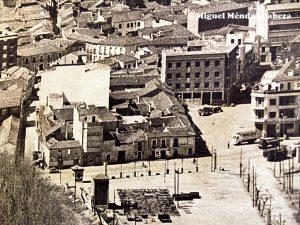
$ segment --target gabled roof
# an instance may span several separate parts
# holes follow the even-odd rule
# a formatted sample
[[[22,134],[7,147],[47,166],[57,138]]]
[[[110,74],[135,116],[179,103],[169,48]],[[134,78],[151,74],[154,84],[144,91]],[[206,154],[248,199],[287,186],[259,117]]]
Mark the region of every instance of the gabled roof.
[[[56,140],[53,138],[52,138],[47,142],[47,146],[48,146],[50,150],[57,149],[66,149],[77,148],[81,148],[81,145],[79,141],[72,140],[60,141]]]
[[[141,21],[143,19],[144,15],[142,11],[128,11],[126,12],[119,12],[112,15],[112,19],[113,23],[117,23],[131,21]]]
[[[0,91],[0,109],[10,108],[19,107],[20,107],[22,102],[23,92],[22,88],[20,88],[11,90]]]
[[[233,2],[216,1],[212,1],[214,2],[211,2],[207,5],[198,5],[194,4],[189,7],[190,10],[194,12],[208,14],[216,13],[220,12],[224,12],[234,10],[246,8],[248,8],[247,6]]]

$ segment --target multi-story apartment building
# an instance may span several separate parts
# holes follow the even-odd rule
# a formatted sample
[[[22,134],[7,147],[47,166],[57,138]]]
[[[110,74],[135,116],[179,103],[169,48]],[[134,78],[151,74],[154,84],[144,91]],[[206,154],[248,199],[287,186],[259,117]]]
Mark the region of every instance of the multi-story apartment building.
[[[257,55],[259,55],[260,65],[271,65],[276,59],[280,59],[285,57],[285,53],[284,53],[287,49],[287,44],[297,37],[296,36],[300,34],[300,4],[295,1],[294,3],[277,4],[267,5],[262,3],[258,3],[256,7],[257,18],[262,18],[257,20],[256,29],[256,35],[260,36],[259,38]]]
[[[0,79],[1,77],[1,72],[2,70],[10,68],[17,65],[17,46],[18,36],[17,34],[12,32],[5,29],[1,29],[0,27]]]
[[[187,21],[187,29],[196,35],[200,33],[208,30],[219,29],[227,26],[230,24],[244,25],[247,26],[248,24],[248,19],[242,16],[248,14],[248,6],[244,5],[233,2],[225,1],[213,1],[208,3],[205,5],[193,4],[188,8]],[[240,16],[239,18],[235,18],[236,15]]]
[[[267,71],[264,75],[259,85],[256,86],[252,92],[251,97],[251,101],[253,109],[253,118],[256,129],[262,133],[262,136],[272,136],[295,135],[300,135],[300,66],[299,58],[290,61],[283,65],[281,69],[277,70]]]
[[[228,93],[231,86],[236,80],[236,70],[237,44],[229,44],[225,42],[207,41],[198,41],[188,41],[187,47],[178,49],[166,50],[162,50],[162,73],[161,78],[162,82],[167,84],[174,92],[178,96],[183,99],[196,101],[203,104],[210,104],[215,101],[228,101],[229,99]]]

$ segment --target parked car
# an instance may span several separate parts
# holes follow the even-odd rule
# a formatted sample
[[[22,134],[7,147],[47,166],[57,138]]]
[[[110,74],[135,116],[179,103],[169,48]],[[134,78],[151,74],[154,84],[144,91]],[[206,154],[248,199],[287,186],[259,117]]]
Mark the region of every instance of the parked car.
[[[232,139],[232,144],[235,145],[239,145],[245,142],[250,143],[254,143],[259,137],[258,133],[254,131],[250,130],[252,131],[249,131],[239,132],[234,135]]]
[[[269,147],[275,147],[280,146],[280,139],[275,137],[268,137],[266,138],[262,138],[260,139],[258,145],[259,143],[259,148],[261,149],[265,149]]]

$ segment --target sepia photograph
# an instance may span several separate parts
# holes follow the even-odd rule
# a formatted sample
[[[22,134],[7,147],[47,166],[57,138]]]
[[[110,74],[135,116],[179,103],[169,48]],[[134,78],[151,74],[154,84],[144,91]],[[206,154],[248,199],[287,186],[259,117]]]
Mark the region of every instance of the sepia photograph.
[[[266,225],[300,225],[300,0],[0,0],[0,225]]]

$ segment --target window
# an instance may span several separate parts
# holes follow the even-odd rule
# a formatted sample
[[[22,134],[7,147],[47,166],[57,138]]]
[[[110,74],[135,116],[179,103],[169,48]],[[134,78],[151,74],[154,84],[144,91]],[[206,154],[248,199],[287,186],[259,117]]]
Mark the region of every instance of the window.
[[[193,149],[191,148],[188,149],[188,153],[189,155],[193,154]]]
[[[220,66],[220,61],[216,60],[218,61],[215,61],[215,66]]]
[[[276,112],[270,112],[269,114],[269,118],[276,118]]]
[[[95,122],[96,120],[95,116],[92,117],[92,122]]]
[[[84,120],[87,121],[87,117],[84,117]]]
[[[180,68],[181,66],[181,62],[177,62],[176,65],[177,68]]]
[[[180,73],[176,73],[176,78],[179,78],[177,79],[181,78],[181,74]]]
[[[36,63],[36,57],[33,57],[32,62],[32,63]]]
[[[217,88],[221,85],[220,84],[219,82],[214,82],[214,87]]]
[[[7,50],[7,45],[3,45],[3,50]]]
[[[130,28],[130,23],[127,23],[127,28]]]
[[[291,88],[291,83],[289,81],[287,84],[287,90],[290,90]]]
[[[176,85],[176,89],[180,89],[181,87],[180,83],[177,83]]]
[[[191,67],[191,62],[186,62],[186,67]]]
[[[122,24],[119,24],[119,29],[122,29]]]
[[[7,54],[3,54],[3,59],[6,59],[7,58]]]
[[[142,142],[138,142],[138,151],[142,151],[142,149],[143,145]]]
[[[186,73],[185,77],[186,75],[186,78],[190,78],[190,73]]]
[[[215,72],[214,75],[216,77],[220,77],[220,72]]]
[[[271,106],[276,105],[276,99],[270,99],[269,101],[270,105],[273,105]]]
[[[106,162],[110,162],[111,159],[109,154],[107,155],[106,156]]]
[[[241,45],[242,42],[241,39],[238,39],[238,45]]]
[[[195,83],[195,88],[199,88],[200,87],[200,83]]]
[[[40,56],[40,62],[43,62],[43,56]]]
[[[205,82],[204,84],[204,88],[209,88],[209,82]]]
[[[186,83],[185,86],[185,88],[190,88],[190,83]]]
[[[172,63],[170,62],[166,65],[168,65],[168,68],[172,68]]]
[[[178,138],[174,138],[173,147],[179,147],[179,142]]]
[[[167,79],[171,79],[172,78],[172,74],[168,73],[170,74],[167,74]]]
[[[165,148],[166,146],[166,140],[162,140],[161,143],[161,147]]]
[[[265,52],[266,51],[266,47],[262,47],[261,50],[263,52]]]
[[[131,23],[131,27],[134,27],[134,25],[135,24]]]
[[[29,58],[25,58],[25,64],[29,64]]]
[[[140,22],[137,22],[137,27],[140,27]]]
[[[196,67],[200,67],[200,61],[196,61],[195,64]]]
[[[205,67],[209,67],[210,65],[210,61],[205,61]]]
[[[195,74],[195,78],[199,78],[200,76],[200,72],[196,72]]]
[[[266,62],[266,55],[261,55],[261,62]]]
[[[264,117],[264,110],[255,110],[255,113],[256,119],[263,119]]]
[[[59,53],[59,58],[63,57],[62,56],[62,53]]]
[[[295,118],[295,109],[293,108],[289,109],[286,109],[280,110],[280,117],[283,118]]]
[[[157,140],[152,140],[152,148],[156,148],[157,146]]]
[[[232,45],[235,41],[234,39],[231,39],[231,40]]]
[[[51,59],[51,55],[48,55],[47,57],[48,63]]]
[[[209,77],[209,72],[205,72],[204,76],[205,74],[205,77]]]

